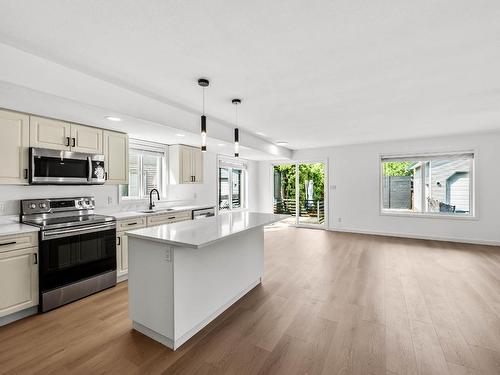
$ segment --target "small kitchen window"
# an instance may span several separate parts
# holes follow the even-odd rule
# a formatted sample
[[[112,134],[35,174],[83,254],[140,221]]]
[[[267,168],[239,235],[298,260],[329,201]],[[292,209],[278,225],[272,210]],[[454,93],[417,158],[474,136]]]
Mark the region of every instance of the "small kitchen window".
[[[167,145],[157,143],[131,139],[129,143],[129,185],[120,185],[120,194],[122,198],[129,199],[142,199],[147,197],[153,188],[158,189],[162,197],[166,196]]]
[[[227,211],[244,209],[247,207],[246,200],[246,192],[247,166],[246,162],[240,159],[223,157],[219,159],[218,172],[218,205],[219,211]]]
[[[381,157],[381,212],[392,214],[406,214],[430,216],[459,217],[474,217],[474,153],[470,152],[459,153],[399,156],[395,157],[385,156]]]

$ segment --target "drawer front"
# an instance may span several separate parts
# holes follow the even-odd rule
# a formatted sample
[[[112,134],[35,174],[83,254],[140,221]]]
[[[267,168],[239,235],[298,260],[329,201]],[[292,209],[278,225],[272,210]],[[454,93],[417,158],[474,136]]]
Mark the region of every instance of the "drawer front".
[[[117,221],[117,232],[124,231],[146,227],[146,217],[140,217],[136,218]]]
[[[191,211],[181,211],[183,212],[168,213],[156,215],[148,217],[147,222],[148,226],[152,226],[171,223],[183,221],[191,219]]]
[[[38,247],[38,232],[30,232],[30,233],[11,235],[4,236],[0,236],[0,253],[2,252],[33,247]]]

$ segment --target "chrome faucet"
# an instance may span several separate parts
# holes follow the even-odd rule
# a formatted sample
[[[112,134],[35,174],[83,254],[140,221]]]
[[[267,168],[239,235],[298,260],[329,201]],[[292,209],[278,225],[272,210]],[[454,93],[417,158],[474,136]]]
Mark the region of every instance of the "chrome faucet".
[[[155,206],[153,202],[153,192],[156,192],[157,196],[157,199],[160,200],[160,196],[159,191],[155,188],[153,188],[150,192],[149,196],[150,196],[149,210],[153,210],[153,209]]]

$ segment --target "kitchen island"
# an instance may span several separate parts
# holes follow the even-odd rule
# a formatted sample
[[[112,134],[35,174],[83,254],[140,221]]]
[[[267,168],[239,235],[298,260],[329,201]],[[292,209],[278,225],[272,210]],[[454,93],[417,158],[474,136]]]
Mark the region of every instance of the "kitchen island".
[[[218,216],[140,229],[127,232],[129,243],[129,279],[128,283],[129,303],[129,315],[133,322],[134,329],[175,350],[244,295],[261,282],[263,271],[264,247],[264,226],[280,221],[285,216],[263,213],[237,212],[222,214]]]

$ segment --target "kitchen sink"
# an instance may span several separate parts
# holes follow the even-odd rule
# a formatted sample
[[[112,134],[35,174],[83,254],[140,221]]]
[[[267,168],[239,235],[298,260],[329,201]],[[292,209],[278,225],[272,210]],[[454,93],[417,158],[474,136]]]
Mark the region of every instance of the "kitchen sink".
[[[142,213],[161,213],[166,212],[175,211],[175,209],[169,208],[165,209],[160,209],[154,210],[156,209],[148,210],[142,210],[138,212]]]

